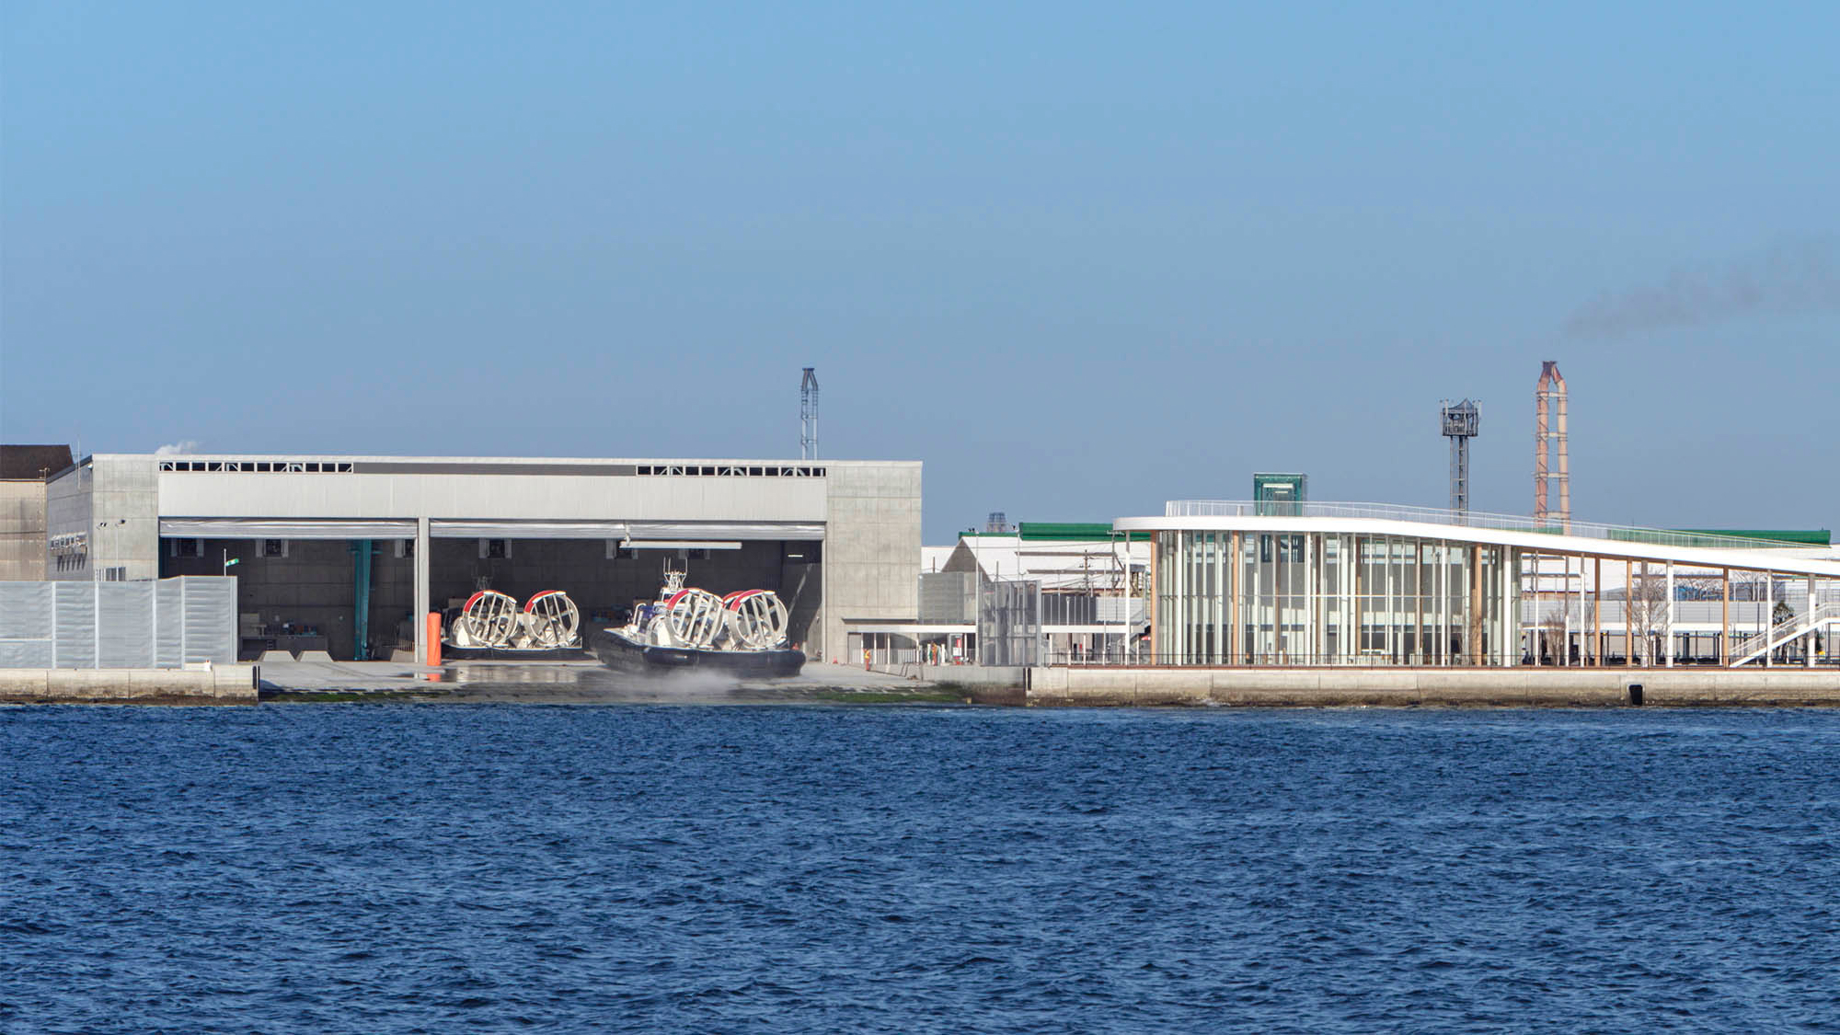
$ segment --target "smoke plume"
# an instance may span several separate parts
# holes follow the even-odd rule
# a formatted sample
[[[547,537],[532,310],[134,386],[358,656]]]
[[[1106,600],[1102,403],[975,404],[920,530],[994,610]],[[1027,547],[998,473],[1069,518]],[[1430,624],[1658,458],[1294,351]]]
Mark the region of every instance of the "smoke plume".
[[[1786,244],[1719,270],[1677,270],[1661,282],[1625,292],[1603,294],[1582,306],[1565,322],[1565,331],[1573,337],[1606,337],[1640,331],[1699,326],[1747,316],[1793,314],[1840,309],[1840,245],[1833,237]]]
[[[154,452],[155,456],[187,455],[195,453],[200,445],[199,441],[186,439],[172,444],[161,445]]]

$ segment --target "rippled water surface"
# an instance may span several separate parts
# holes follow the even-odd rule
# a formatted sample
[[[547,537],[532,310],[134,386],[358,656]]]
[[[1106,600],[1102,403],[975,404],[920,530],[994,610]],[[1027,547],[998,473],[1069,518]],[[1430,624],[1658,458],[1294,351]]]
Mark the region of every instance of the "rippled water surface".
[[[0,1031],[934,1031],[1476,1031],[1833,1030],[1840,1022],[1840,715],[1822,712],[1167,712],[788,707],[275,706],[235,710],[0,708]]]

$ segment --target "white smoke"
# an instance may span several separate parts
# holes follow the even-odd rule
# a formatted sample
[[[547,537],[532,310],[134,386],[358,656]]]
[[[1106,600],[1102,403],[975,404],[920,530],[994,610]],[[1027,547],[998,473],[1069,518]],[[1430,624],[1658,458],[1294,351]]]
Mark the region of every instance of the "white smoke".
[[[201,443],[195,440],[185,439],[175,443],[161,445],[154,451],[154,455],[159,456],[186,455],[196,453]]]
[[[1575,337],[1604,337],[1657,329],[1697,326],[1753,315],[1777,315],[1840,310],[1840,243],[1831,237],[1784,244],[1764,253],[1715,270],[1676,270],[1659,283],[1624,292],[1603,294],[1580,307],[1565,323],[1565,332]]]

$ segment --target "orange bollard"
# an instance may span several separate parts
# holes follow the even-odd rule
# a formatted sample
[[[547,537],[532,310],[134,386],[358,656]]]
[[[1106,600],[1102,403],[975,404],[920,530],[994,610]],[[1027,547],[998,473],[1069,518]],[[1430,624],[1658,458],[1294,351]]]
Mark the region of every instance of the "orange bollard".
[[[426,664],[431,667],[438,667],[441,663],[441,615],[437,612],[430,612],[426,617],[426,628],[427,656],[425,660]]]

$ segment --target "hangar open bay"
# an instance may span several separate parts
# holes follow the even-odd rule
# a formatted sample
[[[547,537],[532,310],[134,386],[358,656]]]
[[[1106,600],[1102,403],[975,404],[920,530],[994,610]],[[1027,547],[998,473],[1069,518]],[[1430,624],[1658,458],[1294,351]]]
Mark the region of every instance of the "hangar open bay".
[[[114,454],[91,457],[47,485],[48,530],[57,547],[50,578],[119,580],[228,573],[237,576],[240,650],[325,650],[338,660],[383,656],[411,646],[423,657],[427,631],[418,617],[487,587],[523,600],[542,590],[564,590],[589,620],[609,618],[656,593],[666,564],[689,571],[689,583],[720,593],[756,588],[777,591],[789,606],[791,639],[819,658],[844,642],[844,621],[909,616],[918,604],[911,560],[919,549],[921,469],[919,462],[274,456],[167,456]]]

